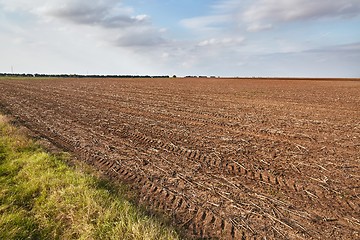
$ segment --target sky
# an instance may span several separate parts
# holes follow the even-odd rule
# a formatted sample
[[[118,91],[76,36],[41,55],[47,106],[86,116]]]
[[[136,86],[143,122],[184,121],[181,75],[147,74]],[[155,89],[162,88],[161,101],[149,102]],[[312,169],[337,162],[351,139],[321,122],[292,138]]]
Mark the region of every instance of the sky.
[[[186,76],[191,75],[257,77],[360,77],[360,0],[191,0],[40,0],[0,0],[0,72],[28,73],[69,74],[168,75]]]

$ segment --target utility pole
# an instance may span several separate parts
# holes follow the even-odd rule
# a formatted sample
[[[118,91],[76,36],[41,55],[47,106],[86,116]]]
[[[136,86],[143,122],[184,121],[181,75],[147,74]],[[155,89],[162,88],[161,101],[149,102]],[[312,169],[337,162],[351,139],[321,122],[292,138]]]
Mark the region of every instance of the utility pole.
[[[11,73],[13,74],[14,73],[13,66],[11,66]]]

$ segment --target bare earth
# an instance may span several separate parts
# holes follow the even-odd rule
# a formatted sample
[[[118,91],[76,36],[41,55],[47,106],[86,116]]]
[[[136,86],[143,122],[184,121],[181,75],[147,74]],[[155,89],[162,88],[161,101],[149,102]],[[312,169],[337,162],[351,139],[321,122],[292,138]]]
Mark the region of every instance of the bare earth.
[[[229,239],[360,239],[360,81],[338,80],[210,79],[10,79],[2,78],[0,82],[0,105],[33,131],[99,169],[116,181],[120,180],[127,183],[138,192],[140,201],[170,217],[192,237]]]

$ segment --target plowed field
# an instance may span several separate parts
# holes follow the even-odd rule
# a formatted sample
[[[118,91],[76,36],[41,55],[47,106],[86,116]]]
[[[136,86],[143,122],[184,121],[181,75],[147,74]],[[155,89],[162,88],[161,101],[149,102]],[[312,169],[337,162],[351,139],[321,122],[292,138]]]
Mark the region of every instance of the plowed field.
[[[117,181],[127,182],[138,193],[140,201],[154,209],[169,216],[191,236],[204,238],[241,239],[360,239],[360,81],[331,80],[217,79],[4,79],[0,79],[0,102],[3,107],[30,129],[72,153],[80,159],[87,162]]]

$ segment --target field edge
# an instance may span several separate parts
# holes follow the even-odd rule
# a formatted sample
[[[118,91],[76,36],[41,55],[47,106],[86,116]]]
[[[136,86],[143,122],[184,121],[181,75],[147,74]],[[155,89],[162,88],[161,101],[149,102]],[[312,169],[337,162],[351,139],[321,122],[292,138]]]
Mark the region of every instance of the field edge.
[[[0,181],[1,185],[0,200],[0,239],[17,239],[21,238],[40,239],[94,239],[142,239],[180,239],[179,235],[175,229],[169,226],[167,221],[147,212],[142,206],[136,206],[127,195],[129,190],[119,184],[114,184],[97,174],[88,166],[71,160],[70,155],[63,152],[53,153],[46,150],[38,141],[34,141],[10,121],[8,116],[0,112]]]

